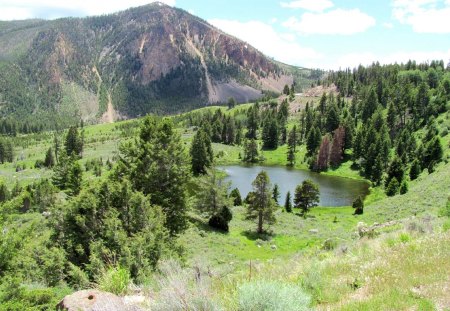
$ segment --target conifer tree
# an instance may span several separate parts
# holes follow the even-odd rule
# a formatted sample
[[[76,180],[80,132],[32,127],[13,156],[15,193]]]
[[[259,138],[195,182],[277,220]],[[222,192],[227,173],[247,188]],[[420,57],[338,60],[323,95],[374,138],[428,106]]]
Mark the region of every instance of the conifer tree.
[[[294,207],[302,209],[302,214],[305,218],[309,210],[314,207],[318,205],[319,201],[319,189],[317,184],[310,180],[304,180],[303,183],[297,186],[295,191],[294,202]]]
[[[265,171],[261,171],[252,183],[253,187],[253,191],[249,197],[249,202],[247,210],[247,219],[257,219],[257,233],[264,233],[264,223],[272,224],[276,221],[274,213],[276,205],[272,197],[270,181],[269,177]]]
[[[190,151],[191,159],[191,165],[193,174],[196,176],[206,173],[207,168],[211,167],[213,159],[213,153],[210,139],[209,138],[203,129],[199,129],[194,136],[191,147]]]
[[[292,203],[291,194],[289,190],[286,195],[284,207],[285,207],[286,212],[291,213],[292,211]]]
[[[266,149],[276,149],[278,146],[279,136],[278,125],[276,120],[274,116],[269,116],[264,123],[263,128],[262,138],[263,142],[263,147]]]
[[[329,165],[330,151],[330,143],[328,135],[325,135],[322,140],[322,142],[320,146],[318,154],[314,168],[319,171],[327,170]]]
[[[357,198],[353,201],[352,206],[355,210],[354,215],[359,215],[363,214],[364,204],[363,200],[362,200],[361,196],[357,196],[359,197]]]
[[[55,165],[55,161],[53,155],[53,151],[51,147],[47,150],[44,162],[45,167],[50,168],[51,168]]]
[[[225,183],[222,177],[218,176],[216,172],[212,169],[208,169],[206,175],[199,180],[199,189],[196,194],[196,205],[200,212],[208,218],[211,226],[224,231],[229,231],[228,223],[232,220],[231,211],[231,200],[228,196],[228,190],[229,184]]]
[[[241,195],[239,190],[238,188],[234,188],[230,193],[230,197],[233,201],[233,205],[236,206],[241,206],[243,202],[242,201]]]
[[[417,179],[421,172],[421,168],[420,163],[416,158],[412,163],[410,168],[409,177],[410,175],[410,180],[414,180]]]
[[[288,142],[287,161],[287,162],[289,166],[293,166],[295,163],[296,158],[295,153],[296,155],[296,149],[298,141],[297,138],[297,128],[294,124],[294,126],[290,132],[289,131]]]
[[[256,140],[254,139],[249,139],[245,141],[244,146],[244,156],[243,161],[246,162],[251,163],[255,163],[259,161],[259,157],[258,144]]]
[[[272,195],[272,197],[274,201],[277,205],[279,204],[280,192],[278,184],[275,184],[273,188]]]

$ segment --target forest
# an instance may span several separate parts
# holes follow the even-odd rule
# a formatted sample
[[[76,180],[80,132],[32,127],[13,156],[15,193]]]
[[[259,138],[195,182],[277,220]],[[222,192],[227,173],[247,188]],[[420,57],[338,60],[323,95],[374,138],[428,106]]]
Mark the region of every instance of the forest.
[[[431,282],[443,281],[438,272],[449,268],[447,253],[442,247],[449,241],[450,217],[449,181],[450,137],[450,67],[441,60],[417,64],[411,60],[405,64],[382,65],[375,63],[370,66],[329,72],[310,87],[328,89],[334,85],[337,91],[324,92],[320,97],[296,97],[294,85],[286,85],[282,94],[239,106],[232,97],[223,107],[208,107],[168,117],[149,115],[139,119],[103,125],[86,125],[80,121],[65,129],[49,131],[41,127],[28,127],[12,120],[0,120],[0,227],[0,310],[52,310],[64,296],[81,289],[96,288],[122,296],[132,293],[131,284],[149,295],[152,310],[249,310],[249,306],[257,306],[261,310],[305,310],[338,306],[348,296],[369,285],[374,294],[364,307],[384,309],[384,302],[398,303],[407,308],[419,303],[431,310],[434,296],[428,293],[412,299],[409,291],[395,290],[396,282],[384,289],[379,288],[391,281],[384,270],[356,272],[345,256],[354,251],[356,260],[375,260],[379,246],[369,246],[380,238],[375,223],[394,223],[394,227],[384,231],[386,242],[393,251],[390,264],[397,264],[402,256],[429,253],[432,246],[441,249],[432,254],[441,265],[433,270],[432,263],[411,263],[429,269]],[[231,164],[281,166],[296,170],[307,170],[322,175],[359,180],[370,185],[370,195],[355,197],[351,206],[329,207],[319,205],[321,189],[313,180],[306,179],[281,199],[279,187],[263,169],[250,182],[252,189],[245,197],[226,180],[226,172],[217,167]],[[342,276],[347,283],[342,290],[327,275]],[[407,271],[397,277],[406,286],[412,286]],[[159,88],[170,92],[171,85],[161,80]],[[351,299],[345,306],[350,309],[358,308]],[[380,274],[386,283],[373,285]],[[363,258],[364,246],[372,250]],[[436,235],[435,244],[426,243]]]

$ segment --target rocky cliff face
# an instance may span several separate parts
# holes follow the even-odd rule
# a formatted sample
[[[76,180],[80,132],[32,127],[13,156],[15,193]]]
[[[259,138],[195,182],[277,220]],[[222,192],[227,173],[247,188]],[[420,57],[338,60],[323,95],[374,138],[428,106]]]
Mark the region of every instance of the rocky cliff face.
[[[20,56],[8,62],[7,70],[11,70],[14,63],[27,78],[19,81],[20,86],[37,95],[34,103],[30,99],[21,106],[34,112],[39,109],[67,110],[67,105],[76,106],[81,115],[86,118],[86,110],[95,112],[97,118],[110,119],[111,108],[115,117],[132,117],[151,112],[176,112],[213,103],[226,102],[230,96],[242,102],[260,97],[262,89],[280,92],[285,84],[291,84],[294,80],[285,70],[251,46],[225,33],[187,12],[158,3],[148,5],[106,16],[79,19],[69,18],[45,22],[41,21],[27,24],[27,41],[0,50],[6,50],[5,55],[20,46]],[[0,76],[0,93],[10,107],[21,97],[12,97],[7,87],[1,88],[2,80]],[[19,37],[25,27],[9,27],[7,32],[2,33],[0,24],[0,37],[14,38],[15,32]],[[85,109],[77,99],[96,96],[89,109]],[[1,114],[9,109],[0,109]],[[30,36],[34,28],[36,33]]]

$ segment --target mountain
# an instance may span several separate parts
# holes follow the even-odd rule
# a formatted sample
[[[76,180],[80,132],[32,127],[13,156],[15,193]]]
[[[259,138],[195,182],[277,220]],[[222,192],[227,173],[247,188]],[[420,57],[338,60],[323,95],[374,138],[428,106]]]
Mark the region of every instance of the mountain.
[[[63,118],[81,117],[86,121],[112,121],[116,119],[135,117],[149,112],[164,113],[174,113],[214,103],[223,103],[233,96],[239,103],[262,97],[262,91],[281,92],[285,84],[293,84],[295,78],[300,83],[310,83],[304,78],[312,75],[311,71],[278,63],[267,57],[250,45],[217,29],[205,21],[182,10],[159,3],[152,4],[109,15],[84,18],[65,18],[51,21],[31,20],[12,22],[0,22],[0,116],[21,116],[25,118],[32,116],[50,120],[56,116]]]

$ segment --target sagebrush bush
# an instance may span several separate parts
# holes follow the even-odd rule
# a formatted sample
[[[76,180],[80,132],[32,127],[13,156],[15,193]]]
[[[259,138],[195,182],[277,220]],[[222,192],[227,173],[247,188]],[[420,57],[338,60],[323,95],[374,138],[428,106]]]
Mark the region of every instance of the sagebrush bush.
[[[130,283],[130,274],[128,270],[121,267],[111,267],[102,274],[98,282],[98,288],[104,291],[113,293],[117,295],[122,295],[127,293],[128,287]]]
[[[276,311],[280,310],[287,311],[295,311],[310,310],[309,306],[311,301],[310,296],[304,292],[299,286],[275,281],[268,281],[261,280],[242,284],[238,289],[238,310],[243,311]]]
[[[176,262],[172,260],[160,263],[160,275],[158,279],[159,291],[158,295],[153,304],[151,310],[162,311],[218,311],[223,309],[213,300],[211,289],[209,276],[198,267],[194,269],[184,269]]]

